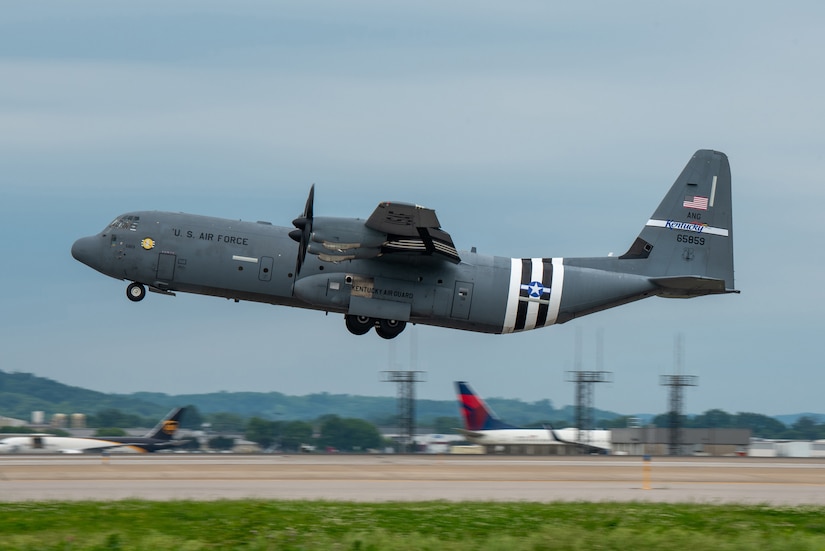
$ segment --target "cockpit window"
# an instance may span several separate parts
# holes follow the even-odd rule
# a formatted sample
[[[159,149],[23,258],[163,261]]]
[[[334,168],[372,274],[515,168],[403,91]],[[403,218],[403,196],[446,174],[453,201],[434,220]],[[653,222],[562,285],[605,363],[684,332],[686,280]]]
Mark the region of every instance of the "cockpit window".
[[[127,229],[131,231],[136,231],[140,218],[139,216],[130,215],[127,215],[116,218],[109,226],[110,228],[121,229]]]

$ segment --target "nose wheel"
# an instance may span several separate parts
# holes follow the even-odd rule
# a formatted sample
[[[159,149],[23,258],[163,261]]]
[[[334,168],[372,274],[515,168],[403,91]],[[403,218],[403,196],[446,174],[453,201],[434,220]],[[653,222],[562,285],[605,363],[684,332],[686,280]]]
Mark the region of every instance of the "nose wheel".
[[[127,286],[126,294],[129,299],[134,302],[138,302],[142,300],[146,295],[146,290],[145,286],[136,282],[134,282]]]

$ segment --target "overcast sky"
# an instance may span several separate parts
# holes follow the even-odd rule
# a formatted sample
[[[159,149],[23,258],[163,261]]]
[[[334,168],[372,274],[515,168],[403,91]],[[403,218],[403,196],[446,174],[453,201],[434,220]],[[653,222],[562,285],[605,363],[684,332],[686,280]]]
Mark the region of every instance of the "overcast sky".
[[[825,65],[825,5],[820,2],[488,2],[272,1],[7,2],[0,20],[0,359],[1,370],[27,372],[103,392],[163,391],[171,394],[222,391],[395,395],[395,386],[381,382],[380,370],[414,368],[428,372],[419,397],[451,400],[454,380],[469,380],[482,395],[573,404],[575,391],[565,372],[575,368],[611,370],[614,382],[595,388],[595,406],[621,413],[666,412],[668,396],[658,377],[676,370],[675,341],[682,338],[684,374],[698,375],[699,386],[685,391],[685,411],[696,414],[712,408],[770,414],[824,412],[823,312],[822,206],[825,202]],[[144,209],[180,211],[288,225],[302,210],[310,184],[316,183],[315,215],[367,217],[381,200],[406,201],[433,207],[458,248],[505,256],[596,256],[625,252],[694,151],[705,147],[728,153],[733,177],[736,285],[742,294],[681,300],[649,299],[542,330],[500,336],[416,326],[393,341],[349,335],[340,315],[180,294],[175,299],[153,294],[137,305],[125,299],[125,283],[104,276],[71,259],[70,246],[76,238],[97,233],[120,212]]]

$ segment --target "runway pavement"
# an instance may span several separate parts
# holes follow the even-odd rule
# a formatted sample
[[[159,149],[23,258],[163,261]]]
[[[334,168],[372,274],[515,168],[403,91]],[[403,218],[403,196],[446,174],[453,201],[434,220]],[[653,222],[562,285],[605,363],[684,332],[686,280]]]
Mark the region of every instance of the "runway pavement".
[[[364,501],[481,500],[510,501],[633,501],[799,505],[808,504],[825,505],[825,459],[712,458],[654,458],[647,464],[638,457],[542,457],[395,455],[313,455],[155,454],[151,455],[71,456],[0,456],[0,500],[114,500],[132,498],[155,500],[186,499],[205,500],[250,498]]]

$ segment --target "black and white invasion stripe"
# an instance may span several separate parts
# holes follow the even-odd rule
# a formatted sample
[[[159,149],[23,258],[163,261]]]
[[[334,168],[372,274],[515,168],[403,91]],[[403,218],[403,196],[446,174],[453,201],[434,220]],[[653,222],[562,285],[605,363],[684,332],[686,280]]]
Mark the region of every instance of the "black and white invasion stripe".
[[[557,318],[561,301],[564,273],[563,258],[534,258],[520,259],[512,258],[511,263],[511,273],[505,318],[502,333],[508,333],[527,330],[554,324]]]

